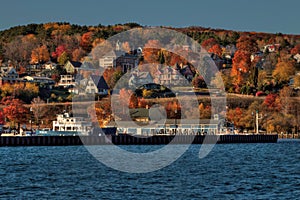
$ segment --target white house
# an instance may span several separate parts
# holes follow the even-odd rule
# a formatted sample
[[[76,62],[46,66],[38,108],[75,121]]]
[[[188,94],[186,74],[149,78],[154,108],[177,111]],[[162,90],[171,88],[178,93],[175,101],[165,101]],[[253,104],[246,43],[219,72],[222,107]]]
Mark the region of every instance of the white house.
[[[48,70],[52,70],[56,69],[57,65],[56,63],[50,61],[44,64],[44,68]]]
[[[168,66],[161,68],[157,67],[157,70],[154,76],[154,83],[166,86],[166,87],[175,86],[181,86],[188,85],[189,83],[189,82],[180,72],[173,68],[169,66]]]
[[[150,73],[149,72],[145,72],[135,71],[131,73],[131,77],[129,79],[128,83],[130,87],[134,87],[135,88],[142,85],[150,83],[154,82],[153,81],[153,79]]]
[[[75,79],[73,75],[61,75],[60,81],[59,81],[58,85],[61,86],[67,87],[72,86],[76,85],[75,84]]]
[[[300,63],[300,54],[299,53],[293,56],[293,58],[298,62],[296,63]]]

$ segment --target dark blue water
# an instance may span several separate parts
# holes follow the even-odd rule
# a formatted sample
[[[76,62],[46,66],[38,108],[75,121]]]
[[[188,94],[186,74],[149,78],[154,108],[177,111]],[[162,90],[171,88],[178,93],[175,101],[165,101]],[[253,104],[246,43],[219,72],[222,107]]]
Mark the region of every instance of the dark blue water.
[[[300,141],[292,140],[286,140],[273,144],[230,144],[216,145],[211,153],[206,158],[199,160],[198,155],[200,145],[193,145],[181,158],[171,165],[159,171],[145,174],[132,174],[120,172],[106,167],[92,157],[83,146],[55,147],[0,147],[1,158],[0,163],[0,198],[21,199],[43,199],[47,198],[56,199],[163,199],[203,199],[207,198],[228,199],[296,199],[300,197]],[[140,149],[144,147],[135,146]]]

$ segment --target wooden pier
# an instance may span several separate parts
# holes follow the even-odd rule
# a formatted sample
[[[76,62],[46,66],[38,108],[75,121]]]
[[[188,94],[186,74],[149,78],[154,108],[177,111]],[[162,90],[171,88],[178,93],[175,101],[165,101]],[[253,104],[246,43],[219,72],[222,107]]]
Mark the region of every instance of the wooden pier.
[[[110,135],[106,136],[35,136],[13,137],[0,137],[0,146],[57,146],[80,145],[108,145],[112,144],[119,145],[159,145],[172,143],[173,144],[191,144],[191,140],[193,144],[202,144],[205,139],[205,143],[214,143],[216,140],[218,144],[233,143],[276,143],[278,139],[278,135],[222,135],[218,136],[214,135],[209,135],[205,136],[199,135],[193,136],[189,135],[171,136],[161,136],[163,135],[148,137],[134,137],[130,135]]]

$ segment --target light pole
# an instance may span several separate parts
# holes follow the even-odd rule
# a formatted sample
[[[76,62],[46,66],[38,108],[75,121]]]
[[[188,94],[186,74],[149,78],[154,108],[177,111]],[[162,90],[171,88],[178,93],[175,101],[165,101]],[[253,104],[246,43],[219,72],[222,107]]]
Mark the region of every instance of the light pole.
[[[256,129],[256,126],[254,113],[253,111],[252,113],[253,127],[254,127],[253,132],[254,133]]]
[[[259,125],[258,120],[261,119],[262,119],[262,115],[259,116],[258,110],[256,110],[256,134],[259,134]]]
[[[30,107],[30,130],[32,134],[32,115],[33,109],[34,108]]]
[[[175,112],[175,136],[177,133],[177,107],[174,112]]]

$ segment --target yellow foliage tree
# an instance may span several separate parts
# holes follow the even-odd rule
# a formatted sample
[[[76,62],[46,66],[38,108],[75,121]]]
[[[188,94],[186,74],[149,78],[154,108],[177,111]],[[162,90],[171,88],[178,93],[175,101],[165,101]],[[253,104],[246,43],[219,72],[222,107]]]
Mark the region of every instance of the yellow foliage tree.
[[[50,57],[50,55],[48,49],[46,45],[42,45],[42,46],[35,48],[37,49],[32,50],[31,57],[31,63],[34,64],[39,64],[37,63],[45,62],[49,61]]]
[[[272,74],[274,79],[279,82],[288,82],[291,77],[291,76],[295,74],[295,68],[292,63],[288,62],[279,62],[276,66],[276,67]]]

